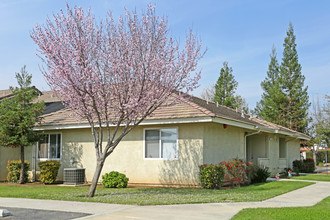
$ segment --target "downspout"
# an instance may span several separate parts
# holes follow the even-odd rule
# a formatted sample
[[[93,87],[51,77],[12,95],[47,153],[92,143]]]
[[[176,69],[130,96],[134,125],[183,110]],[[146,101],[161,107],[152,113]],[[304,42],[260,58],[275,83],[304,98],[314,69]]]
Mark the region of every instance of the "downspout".
[[[257,125],[256,127],[254,128],[258,130],[257,131],[253,133],[247,134],[244,135],[244,158],[246,162],[247,160],[247,154],[246,156],[247,150],[247,137],[250,136],[255,135],[260,133],[261,131]]]

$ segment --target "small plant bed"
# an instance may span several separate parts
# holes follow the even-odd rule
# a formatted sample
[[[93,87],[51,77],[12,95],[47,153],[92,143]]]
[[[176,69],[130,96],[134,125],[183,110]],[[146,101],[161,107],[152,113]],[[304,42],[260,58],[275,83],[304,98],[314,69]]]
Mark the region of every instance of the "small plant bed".
[[[323,200],[317,204],[311,207],[304,207],[276,208],[252,208],[244,209],[234,216],[231,220],[238,220],[242,219],[247,220],[251,220],[266,219],[270,220],[287,219],[293,220],[326,219],[330,219],[330,197],[328,197]]]
[[[293,179],[304,180],[322,181],[330,181],[330,174],[329,176],[325,175],[315,174],[311,174],[313,175],[299,176],[293,177]]]
[[[94,202],[121,204],[148,205],[164,205],[177,204],[200,203],[240,202],[255,201],[261,201],[267,199],[313,184],[309,182],[298,182],[276,181],[278,182],[261,183],[238,188],[214,190],[200,189],[180,189],[158,188],[98,188],[94,197],[90,198],[85,197],[89,189],[85,187],[77,187],[73,188],[69,187],[50,187],[46,186],[40,187],[26,187],[4,185],[0,184],[0,197],[9,197],[24,198],[41,199],[64,200],[71,201]]]

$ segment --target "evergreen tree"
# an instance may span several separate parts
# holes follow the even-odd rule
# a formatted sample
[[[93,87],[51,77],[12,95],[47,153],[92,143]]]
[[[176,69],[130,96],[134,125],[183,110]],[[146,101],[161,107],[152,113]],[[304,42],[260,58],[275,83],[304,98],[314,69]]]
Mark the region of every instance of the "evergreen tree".
[[[302,132],[306,131],[308,123],[308,110],[310,105],[307,91],[308,87],[304,86],[304,82],[305,78],[301,72],[301,66],[298,61],[298,56],[295,43],[296,37],[294,34],[293,26],[291,22],[286,37],[283,44],[284,48],[282,62],[280,68],[280,76],[282,92],[284,93],[285,97],[282,103],[281,108],[281,119],[280,124],[291,129],[296,130]]]
[[[38,91],[33,87],[31,87],[31,81],[32,75],[28,74],[25,66],[21,69],[21,73],[16,73],[16,77],[19,87],[15,88],[11,87],[12,97],[1,100],[0,105],[0,145],[7,147],[21,148],[20,155],[21,160],[20,183],[24,183],[24,148],[33,145],[40,139],[40,135],[35,133],[33,130],[34,125],[41,120],[40,115],[42,114],[44,107],[44,103],[32,103],[33,100],[38,97]]]
[[[261,86],[263,90],[262,97],[260,101],[256,106],[255,113],[261,118],[268,121],[279,124],[281,120],[281,114],[283,107],[283,102],[285,97],[281,89],[280,82],[281,82],[280,77],[280,67],[277,60],[276,50],[273,45],[272,52],[270,55],[270,62],[268,68],[267,75],[264,81],[261,82]]]
[[[298,61],[298,56],[295,42],[296,38],[294,34],[293,26],[290,22],[289,28],[283,44],[284,48],[282,61],[280,66],[278,65],[275,48],[272,49],[271,60],[268,69],[266,79],[260,84],[264,90],[261,101],[257,105],[255,111],[257,115],[265,120],[288,127],[288,128],[302,132],[306,132],[308,120],[308,109],[310,105],[307,90],[307,85],[305,88],[304,83],[305,78],[301,72],[301,66]]]
[[[225,106],[232,108],[236,108],[238,106],[235,102],[235,96],[234,94],[238,84],[234,78],[232,71],[233,71],[231,67],[228,67],[228,63],[224,62],[222,67],[220,71],[220,75],[215,86],[215,94],[213,100],[213,101]]]
[[[325,98],[326,102],[323,107],[320,107],[320,104],[318,100],[316,106],[314,106],[313,121],[313,137],[312,141],[317,144],[321,145],[326,144],[329,148],[330,146],[330,96],[326,95]]]

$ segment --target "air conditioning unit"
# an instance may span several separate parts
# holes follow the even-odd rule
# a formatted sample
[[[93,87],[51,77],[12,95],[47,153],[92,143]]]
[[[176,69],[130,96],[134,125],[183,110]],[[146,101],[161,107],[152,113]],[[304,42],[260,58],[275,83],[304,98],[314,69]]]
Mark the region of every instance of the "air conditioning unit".
[[[75,185],[84,184],[85,182],[85,168],[64,168],[64,184],[71,185]]]

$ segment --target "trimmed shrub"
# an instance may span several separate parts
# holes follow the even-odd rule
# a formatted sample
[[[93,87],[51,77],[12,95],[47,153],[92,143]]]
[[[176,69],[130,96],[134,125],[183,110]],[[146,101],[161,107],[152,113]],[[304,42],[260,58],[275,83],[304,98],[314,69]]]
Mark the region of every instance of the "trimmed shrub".
[[[236,159],[227,160],[229,161],[220,162],[220,164],[225,166],[225,174],[224,181],[229,183],[233,186],[238,186],[239,188],[240,184],[243,184],[248,183],[248,177],[246,169],[246,165],[245,161],[241,159],[235,158]]]
[[[40,172],[40,181],[45,184],[51,184],[55,182],[57,177],[58,171],[61,165],[59,161],[42,161],[44,162],[39,162]]]
[[[203,188],[208,189],[218,189],[222,186],[224,178],[225,173],[225,169],[223,165],[217,164],[218,165],[208,164],[204,164],[199,166],[200,170],[200,174],[199,174],[201,185]]]
[[[303,162],[300,160],[297,160],[293,161],[293,170],[298,176],[301,171],[302,173],[303,168],[304,170],[303,166]]]
[[[129,178],[127,178],[125,174],[120,173],[116,171],[111,171],[113,172],[107,173],[104,175],[102,175],[102,186],[105,188],[126,188],[129,180]]]
[[[6,167],[9,172],[7,176],[7,181],[13,183],[19,183],[20,177],[21,164],[21,160],[11,160],[13,161],[8,161],[7,166],[8,167]],[[28,161],[24,161],[24,182],[27,182],[28,180],[28,171],[30,167],[30,162]]]
[[[258,166],[256,166],[256,170],[254,174],[251,179],[251,183],[261,183],[266,182],[267,179],[270,175],[271,174],[268,167],[263,168]]]
[[[313,159],[305,159],[307,160],[303,160],[303,168],[302,172],[307,173],[313,173],[315,170],[315,164]]]
[[[293,161],[293,171],[297,173],[298,176],[299,174],[300,173],[313,173],[315,170],[315,164],[313,159],[307,159],[302,161],[298,160]]]

